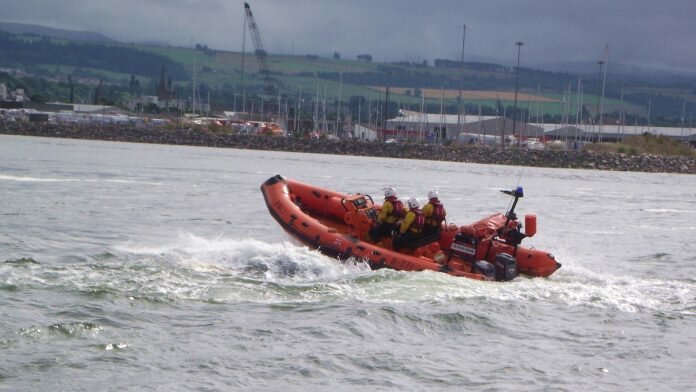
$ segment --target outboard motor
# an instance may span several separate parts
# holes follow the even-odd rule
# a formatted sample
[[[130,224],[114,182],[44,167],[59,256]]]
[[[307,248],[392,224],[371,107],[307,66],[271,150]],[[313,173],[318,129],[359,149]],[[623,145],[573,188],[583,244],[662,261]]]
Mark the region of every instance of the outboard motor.
[[[488,262],[484,260],[479,260],[473,263],[473,267],[474,271],[485,276],[490,281],[496,280],[496,272],[495,267]]]
[[[495,268],[495,276],[497,281],[508,281],[512,280],[518,276],[517,264],[516,260],[512,255],[505,253],[500,253],[496,255]]]

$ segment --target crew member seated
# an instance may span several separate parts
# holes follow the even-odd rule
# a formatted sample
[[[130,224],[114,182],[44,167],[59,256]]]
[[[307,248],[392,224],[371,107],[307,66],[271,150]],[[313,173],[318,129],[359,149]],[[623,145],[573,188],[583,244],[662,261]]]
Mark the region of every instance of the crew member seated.
[[[421,210],[419,209],[420,205],[417,199],[411,197],[408,201],[409,210],[406,214],[400,227],[399,232],[393,243],[393,249],[397,250],[403,247],[409,247],[410,244],[413,244],[423,236],[423,231],[425,224],[425,218]]]
[[[439,199],[439,195],[437,190],[431,190],[428,194],[429,202],[423,207],[422,212],[425,218],[425,224],[424,231],[425,235],[439,234],[442,227],[442,223],[445,219],[446,215],[446,211]]]
[[[385,199],[378,216],[376,220],[376,224],[369,232],[369,237],[372,242],[377,242],[386,236],[390,236],[397,228],[397,221],[404,216],[404,208],[402,202],[398,199],[396,190],[390,186],[385,189]]]

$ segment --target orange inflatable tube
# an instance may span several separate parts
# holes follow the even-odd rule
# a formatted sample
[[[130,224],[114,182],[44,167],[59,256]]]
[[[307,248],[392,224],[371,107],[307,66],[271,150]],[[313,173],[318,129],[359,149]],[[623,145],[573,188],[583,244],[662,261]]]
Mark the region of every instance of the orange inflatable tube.
[[[474,279],[487,280],[512,280],[518,273],[532,276],[547,277],[561,267],[549,253],[525,248],[515,245],[518,234],[512,235],[518,227],[517,221],[508,221],[503,214],[494,215],[473,224],[459,228],[452,224],[445,226],[438,238],[428,238],[408,249],[393,251],[389,239],[376,244],[367,241],[367,235],[381,206],[374,203],[369,195],[350,195],[288,179],[278,175],[267,179],[260,187],[270,213],[286,232],[306,245],[329,256],[344,260],[350,258],[367,261],[372,269],[387,268],[408,271],[432,270]],[[513,231],[504,229],[500,226],[515,227]]]

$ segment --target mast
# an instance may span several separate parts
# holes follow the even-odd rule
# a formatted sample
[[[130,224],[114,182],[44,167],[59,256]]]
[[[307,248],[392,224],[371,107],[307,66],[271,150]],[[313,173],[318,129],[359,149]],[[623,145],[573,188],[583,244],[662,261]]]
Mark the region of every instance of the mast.
[[[421,101],[420,120],[420,127],[419,140],[422,141],[424,136],[423,127],[423,121],[425,114],[424,115],[425,105],[425,91],[421,92],[422,97]]]
[[[243,93],[242,100],[242,119],[245,120],[246,104],[246,100],[245,77],[245,41],[247,25],[248,22],[246,12],[243,25],[243,40],[242,51],[241,74],[241,81],[242,95]]]
[[[576,127],[577,125],[578,127],[582,120],[582,98],[581,94],[582,82],[581,83],[582,77],[578,77],[577,87],[577,91],[576,114],[575,119]]]
[[[357,125],[360,126],[361,122],[361,110],[362,100],[362,96],[359,96],[358,109],[358,118]],[[353,127],[354,131],[353,132],[353,138],[355,138],[357,133],[357,128],[355,127]]]
[[[314,131],[316,132],[318,131],[319,113],[319,84],[318,79],[317,77],[316,84],[316,97],[315,101],[314,120]]]
[[[439,143],[443,142],[442,132],[443,134],[444,112],[444,84],[442,84],[441,87],[441,92],[440,119],[439,128],[437,136],[437,139]]]
[[[325,83],[324,90],[324,94],[322,104],[322,105],[323,127],[325,131],[328,131],[328,127],[326,109],[327,90],[327,86]]]
[[[619,133],[622,137],[622,141],[625,132],[624,131],[625,114],[624,97],[624,88],[622,85],[620,98],[621,104],[619,123]]]
[[[386,87],[385,96],[385,106],[383,116],[384,116],[383,125],[383,142],[386,138],[387,122],[388,118],[389,106],[389,82],[388,82]]]
[[[193,69],[193,81],[192,90],[193,88],[192,95],[192,107],[193,105],[192,113],[195,118],[196,110],[196,59],[194,56]]]
[[[600,102],[599,123],[600,141],[601,143],[601,139],[603,130],[603,109],[605,92],[606,80],[608,64],[608,45],[606,43],[603,57],[604,71],[602,77],[601,99]]]
[[[686,99],[684,99],[683,104],[683,108],[681,118],[681,131],[682,143],[684,140],[684,131],[685,119]]]
[[[516,68],[515,89],[513,119],[512,136],[515,137],[516,130],[517,112],[517,98],[519,79],[519,70],[521,47],[525,44],[521,41],[519,41],[514,44],[518,47],[517,65]],[[518,146],[520,146],[521,142],[520,138],[518,138]],[[503,150],[505,147],[505,141],[503,137]]]
[[[299,122],[301,109],[302,97],[302,86],[300,86],[299,91],[295,114],[295,133],[299,135],[300,131],[299,130]]]
[[[340,75],[339,90],[338,105],[336,119],[336,135],[338,138],[339,134],[340,118],[341,113],[342,87],[342,71],[338,74]]]
[[[578,130],[582,122],[583,93],[582,91],[583,87],[582,82],[582,77],[578,77],[577,94],[577,101],[576,124],[575,137],[574,142],[577,143],[578,139]]]
[[[462,48],[460,62],[460,79],[458,97],[457,101],[458,105],[457,130],[458,133],[462,133],[461,125],[462,105],[463,107],[462,96],[463,85],[464,71],[464,61],[465,41],[467,24],[464,24],[463,27]]]
[[[278,118],[276,118],[276,123],[280,122],[280,112],[282,104],[280,92],[281,92],[281,88],[279,86],[278,89]]]

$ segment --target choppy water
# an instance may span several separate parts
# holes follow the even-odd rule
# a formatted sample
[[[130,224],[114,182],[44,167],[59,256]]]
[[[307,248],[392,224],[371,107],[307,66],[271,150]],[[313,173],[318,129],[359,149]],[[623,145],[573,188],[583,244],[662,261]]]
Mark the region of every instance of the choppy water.
[[[507,167],[435,162],[0,136],[0,390],[300,390],[511,390],[678,390],[693,390],[696,361],[696,176]],[[497,190],[523,184],[526,194],[517,208],[520,214],[535,212],[539,218],[539,233],[527,243],[553,252],[564,267],[549,279],[518,279],[509,283],[480,282],[429,272],[370,271],[363,263],[340,263],[294,244],[268,214],[258,188],[262,181],[277,173],[347,192],[378,194],[385,185],[396,186],[402,196],[424,197],[431,186],[439,189],[451,222],[467,223],[507,207],[509,200]]]

